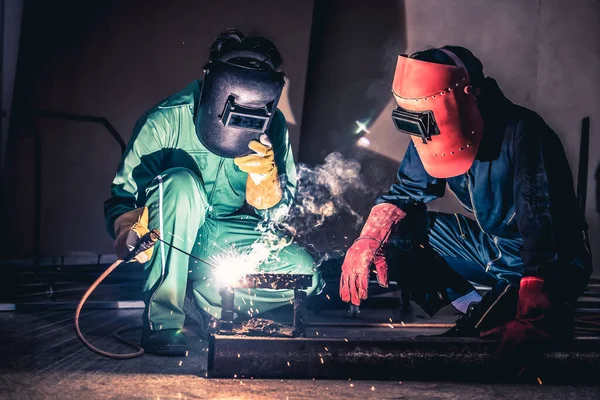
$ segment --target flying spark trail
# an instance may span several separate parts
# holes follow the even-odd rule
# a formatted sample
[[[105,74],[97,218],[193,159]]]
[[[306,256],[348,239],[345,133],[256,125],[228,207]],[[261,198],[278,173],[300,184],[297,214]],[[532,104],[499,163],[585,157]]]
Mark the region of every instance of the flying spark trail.
[[[359,134],[363,132],[367,133],[371,133],[370,132],[367,127],[367,125],[369,121],[368,120],[365,122],[359,121],[355,121],[356,125],[357,123],[357,128],[355,132],[355,134]]]

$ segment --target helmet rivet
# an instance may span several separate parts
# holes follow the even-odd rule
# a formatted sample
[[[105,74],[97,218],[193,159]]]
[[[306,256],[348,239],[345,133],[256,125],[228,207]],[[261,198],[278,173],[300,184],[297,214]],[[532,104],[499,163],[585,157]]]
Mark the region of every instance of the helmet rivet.
[[[445,156],[445,153],[443,153],[442,156]]]
[[[463,151],[464,149],[465,148],[460,148],[459,151]]]
[[[454,154],[454,151],[451,151],[451,154]]]

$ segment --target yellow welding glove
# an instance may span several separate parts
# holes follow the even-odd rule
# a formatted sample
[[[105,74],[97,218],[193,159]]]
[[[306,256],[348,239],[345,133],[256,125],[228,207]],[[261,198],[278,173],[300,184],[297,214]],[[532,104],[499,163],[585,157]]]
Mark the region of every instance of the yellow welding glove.
[[[130,211],[123,214],[116,219],[114,226],[115,238],[116,236],[115,245],[117,255],[120,259],[124,259],[135,246],[142,236],[149,232],[148,225],[148,208],[145,206]],[[152,256],[153,248],[152,247],[138,254],[132,261],[136,261],[140,263],[146,263]]]
[[[271,208],[280,202],[282,198],[282,192],[274,155],[271,143],[266,134],[262,134],[259,141],[254,140],[249,143],[249,147],[254,153],[243,157],[235,158],[234,163],[243,171],[249,174],[246,187],[246,199],[247,203],[257,209],[262,210]]]

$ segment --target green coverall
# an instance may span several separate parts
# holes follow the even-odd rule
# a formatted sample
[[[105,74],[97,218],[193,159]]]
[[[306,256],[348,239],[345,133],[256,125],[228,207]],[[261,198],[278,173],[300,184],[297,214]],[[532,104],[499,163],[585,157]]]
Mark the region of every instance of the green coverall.
[[[221,157],[207,150],[198,139],[195,126],[201,82],[195,81],[183,90],[157,105],[139,120],[121,161],[111,188],[111,196],[105,203],[105,215],[108,231],[114,237],[114,222],[121,214],[146,205],[149,210],[149,229],[158,228],[164,240],[207,261],[232,247],[242,252],[262,237],[257,228],[261,218],[268,218],[281,207],[287,207],[293,201],[296,185],[295,165],[284,116],[278,109],[267,133],[272,142],[277,166],[283,187],[283,200],[270,210],[241,213],[245,200],[245,191],[248,174],[240,170],[231,159]],[[152,258],[145,265],[144,297],[145,301],[144,328],[152,330],[167,329],[182,329],[185,317],[183,307],[188,279],[192,281],[195,304],[219,319],[221,313],[219,288],[212,268],[160,242],[155,246]],[[309,295],[322,289],[324,284],[311,256],[295,242],[277,251],[259,266],[260,272],[313,274],[313,285],[307,291]],[[235,306],[237,313],[246,313],[252,308],[253,315],[290,303],[293,298],[293,290],[247,289],[236,289]]]

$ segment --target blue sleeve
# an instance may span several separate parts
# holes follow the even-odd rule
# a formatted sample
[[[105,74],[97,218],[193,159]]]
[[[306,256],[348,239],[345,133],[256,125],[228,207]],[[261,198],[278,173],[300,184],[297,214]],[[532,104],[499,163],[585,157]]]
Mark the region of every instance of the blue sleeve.
[[[406,212],[417,204],[422,204],[430,202],[438,198],[443,197],[445,190],[446,180],[431,177],[425,170],[412,140],[407,149],[397,174],[397,182],[393,184],[388,193],[377,198],[375,204],[386,203],[391,203],[397,206]]]

